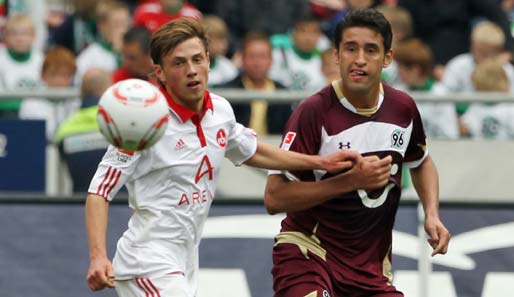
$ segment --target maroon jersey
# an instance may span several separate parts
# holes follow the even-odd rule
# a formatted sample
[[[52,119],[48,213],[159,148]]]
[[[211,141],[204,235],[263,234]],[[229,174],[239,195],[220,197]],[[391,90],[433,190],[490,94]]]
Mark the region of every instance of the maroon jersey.
[[[342,149],[356,150],[365,156],[375,155],[381,158],[391,154],[393,161],[389,183],[382,189],[371,191],[358,190],[330,200],[313,208],[302,211],[288,213],[282,224],[281,234],[276,237],[277,244],[292,243],[317,255],[326,262],[334,286],[359,288],[364,291],[382,291],[391,289],[390,258],[393,225],[400,198],[402,165],[416,168],[426,157],[425,144],[425,136],[419,113],[412,98],[405,93],[384,85],[381,93],[376,112],[365,115],[360,111],[355,109],[344,97],[336,82],[302,102],[291,116],[286,128],[282,148],[307,154],[327,155]],[[330,177],[328,173],[318,170],[287,172],[289,178],[304,181],[317,181]]]

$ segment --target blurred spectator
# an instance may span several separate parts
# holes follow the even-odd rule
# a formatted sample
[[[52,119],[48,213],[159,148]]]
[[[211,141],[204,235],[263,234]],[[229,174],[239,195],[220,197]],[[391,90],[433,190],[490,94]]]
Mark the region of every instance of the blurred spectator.
[[[323,19],[329,19],[333,17],[340,11],[346,8],[346,0],[309,0],[311,12],[315,15]]]
[[[182,17],[189,17],[198,19],[202,18],[202,13],[195,7],[186,1],[182,0],[157,0],[146,3],[140,4],[136,9],[134,13],[134,26],[143,26],[154,32],[161,26],[170,21]]]
[[[436,69],[435,70],[437,79],[442,77],[444,70],[444,66],[454,57],[468,51],[470,44],[470,35],[473,17],[484,17],[498,25],[504,33],[506,37],[506,46],[509,51],[514,50],[514,40],[510,34],[510,25],[507,16],[502,10],[499,1],[471,0],[433,0],[429,1],[411,0],[399,0],[398,5],[404,7],[411,13],[414,25],[414,35],[420,38],[429,45],[434,53]]]
[[[227,52],[229,39],[228,36],[228,31],[225,22],[219,17],[211,15],[208,15],[203,18],[202,22],[207,34],[209,41],[210,73],[209,71],[209,85],[216,85],[225,83],[235,78],[238,74],[238,70],[231,60],[230,60],[224,56]]]
[[[514,66],[506,61],[503,55],[504,51],[505,37],[501,29],[494,23],[487,21],[483,21],[475,26],[472,32],[471,41],[471,48],[469,53],[459,55],[449,61],[446,67],[445,73],[442,79],[443,85],[448,92],[469,92],[476,91],[471,79],[471,75],[477,64],[487,59],[492,58],[502,59],[504,62],[503,66],[507,74],[510,86],[510,91],[514,90]],[[465,103],[457,104],[457,111],[459,115],[464,113],[469,104]]]
[[[41,98],[26,99],[22,102],[19,114],[20,118],[25,119],[42,119],[46,121],[46,131],[47,139],[53,141],[55,131],[58,125],[79,108],[81,101],[72,99],[64,101],[54,102]],[[76,71],[76,63],[74,54],[69,49],[62,47],[56,47],[51,49],[46,53],[41,72],[42,85],[49,88],[71,87]]]
[[[111,74],[101,69],[95,68],[91,68],[84,74],[81,89],[82,104],[81,109],[71,116],[59,126],[56,134],[55,141],[59,148],[62,158],[67,164],[73,183],[73,192],[86,192],[99,162],[105,153],[108,143],[100,133],[96,119],[97,115],[99,99],[103,93],[111,84]]]
[[[475,139],[514,139],[514,103],[473,103],[461,118],[463,136],[469,136]],[[489,59],[479,63],[474,70],[472,74],[472,79],[475,89],[480,92],[487,92],[508,93],[512,92],[512,87],[508,79],[507,73],[501,62],[495,59]]]
[[[32,89],[38,85],[40,80],[41,67],[43,60],[43,54],[32,47],[34,42],[35,34],[34,24],[29,16],[25,15],[15,15],[8,18],[5,27],[5,46],[0,46],[0,89],[14,90],[19,89]],[[21,102],[17,99],[15,100],[0,100],[0,117],[17,117]]]
[[[390,23],[393,34],[392,45],[393,54],[394,53],[398,44],[399,43],[411,37],[412,31],[412,21],[410,13],[405,9],[401,7],[388,5],[381,5],[376,7],[377,10],[381,12]],[[392,63],[386,68],[382,71],[382,79],[387,83],[391,85],[398,83],[398,67],[394,58]]]
[[[73,51],[76,56],[85,48],[96,40],[97,34],[97,30],[95,18],[96,7],[99,0],[73,0],[74,8],[74,13],[66,18],[62,24],[54,28],[50,28],[49,35],[49,44],[63,46]]]
[[[348,11],[352,9],[365,8],[369,8],[374,7],[380,4],[380,0],[342,0],[345,4],[343,5],[343,9],[338,12],[329,22],[325,29],[325,34],[331,39],[333,39],[333,34],[336,28],[339,23],[344,17]]]
[[[147,28],[141,27],[133,27],[126,32],[123,37],[122,56],[122,66],[115,71],[112,76],[113,83],[130,78],[137,78],[145,80],[150,80],[150,77],[153,71],[153,63],[149,52],[150,48],[151,33]]]
[[[270,79],[268,73],[272,63],[272,50],[268,36],[262,33],[249,32],[242,42],[242,71],[240,75],[233,80],[218,87],[227,88],[236,88],[250,90],[255,90],[272,92],[278,89],[284,89],[284,86],[277,82]],[[254,99],[250,104],[240,103],[232,103],[233,108],[238,122],[253,129],[260,135],[269,134],[281,134],[286,123],[292,111],[291,104],[270,104],[265,100]]]
[[[321,68],[323,75],[325,79],[325,84],[330,84],[333,82],[332,81],[340,79],[340,70],[335,58],[334,48],[329,48],[322,52],[321,57]]]
[[[123,42],[123,36],[128,30],[130,26],[130,16],[128,7],[125,3],[117,1],[108,1],[100,3],[97,7],[97,21],[98,29],[100,34],[99,39],[90,45],[79,54],[77,58],[77,76],[80,82],[85,72],[90,68],[101,68],[109,72],[116,70],[121,64],[121,50]]]
[[[317,47],[317,43],[321,36],[321,29],[319,20],[311,16],[307,16],[298,20],[295,24],[291,37],[292,43],[291,47],[281,46],[273,48],[273,63],[270,72],[270,77],[280,82],[288,88],[296,90],[317,90],[326,85],[321,70],[321,63],[320,52]]]
[[[432,75],[433,67],[433,56],[430,48],[419,39],[413,38],[398,44],[394,53],[398,66],[398,72],[399,82],[395,87],[402,90],[410,92],[414,91],[435,94],[443,94],[444,90]],[[431,138],[456,139],[459,137],[459,131],[456,111],[454,103],[417,103],[421,116],[426,135]]]
[[[286,33],[292,28],[300,16],[306,15],[310,10],[308,1],[304,0],[261,0],[257,1],[253,0],[223,0],[218,2],[218,6],[215,14],[222,18],[226,23],[229,29],[231,38],[234,38],[234,43],[239,45],[239,41],[244,37],[247,32],[254,31],[262,32],[269,35]]]

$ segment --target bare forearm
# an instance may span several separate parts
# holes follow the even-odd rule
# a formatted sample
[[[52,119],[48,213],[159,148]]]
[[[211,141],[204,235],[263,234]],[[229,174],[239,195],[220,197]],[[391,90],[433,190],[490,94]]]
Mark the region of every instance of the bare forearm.
[[[320,156],[314,155],[306,155],[290,151],[283,150],[272,145],[262,142],[258,142],[256,154],[251,158],[245,162],[245,164],[254,167],[278,170],[297,170],[320,169],[322,168],[322,161]]]
[[[337,196],[342,193],[354,190],[348,181],[346,184],[332,178],[316,182],[289,181],[284,175],[271,175],[268,178],[265,194],[265,207],[270,214],[274,214],[282,212],[290,212],[299,211],[311,208]]]
[[[106,257],[106,233],[108,217],[108,208],[109,204],[103,197],[89,193],[86,200],[85,212],[86,226],[88,237],[90,258]]]
[[[429,155],[420,166],[410,171],[413,184],[423,205],[426,216],[439,216],[439,192],[438,175],[437,170],[433,161]]]

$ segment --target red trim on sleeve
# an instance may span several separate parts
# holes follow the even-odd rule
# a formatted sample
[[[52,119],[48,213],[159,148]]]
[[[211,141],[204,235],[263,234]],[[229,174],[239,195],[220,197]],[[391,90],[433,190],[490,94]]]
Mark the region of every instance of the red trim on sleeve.
[[[119,180],[121,175],[121,171],[119,170],[118,169],[116,176],[116,177],[113,184],[111,185],[107,191],[106,196],[107,197],[109,196],[111,192],[117,184]]]
[[[105,196],[101,194],[102,190],[102,189],[104,186],[104,184],[110,174],[110,172],[112,168],[113,167],[109,166],[106,174],[104,177],[104,178],[101,183],[96,193],[96,195],[104,196],[105,198]]]

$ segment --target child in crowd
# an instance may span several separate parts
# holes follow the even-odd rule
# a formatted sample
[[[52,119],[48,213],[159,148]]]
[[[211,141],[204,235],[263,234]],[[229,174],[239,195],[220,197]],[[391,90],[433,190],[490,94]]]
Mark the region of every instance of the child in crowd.
[[[514,138],[514,105],[511,103],[473,103],[461,117],[462,129],[463,134],[474,139],[500,139],[505,140]],[[480,92],[492,92],[508,94],[511,90],[507,74],[501,62],[494,59],[488,59],[478,64],[472,73],[471,78],[475,89]]]
[[[321,70],[325,79],[325,84],[330,84],[333,83],[331,82],[340,78],[339,68],[337,63],[336,65],[336,62],[334,52],[334,48],[330,48],[325,50],[321,53]]]
[[[433,76],[433,55],[431,49],[422,40],[413,38],[398,44],[394,53],[396,61],[398,65],[398,82],[395,86],[400,89],[410,92],[427,92],[433,94],[442,94],[445,92],[441,85],[437,82]],[[457,118],[454,104],[449,102],[435,103],[417,103],[422,119],[426,135],[432,138],[455,139],[459,137]]]
[[[101,2],[97,7],[97,24],[100,35],[100,39],[90,45],[79,54],[77,58],[77,80],[80,82],[84,73],[91,68],[100,68],[111,73],[120,67],[122,61],[121,52],[123,41],[123,36],[129,29],[131,19],[128,6],[125,3],[116,1]]]
[[[230,81],[238,75],[238,70],[231,60],[226,57],[229,41],[228,30],[224,21],[219,17],[212,15],[207,15],[202,19],[202,23],[208,35],[209,41],[210,68],[209,79],[209,85],[219,85]]]
[[[306,16],[298,20],[295,24],[291,37],[292,45],[289,47],[282,46],[273,48],[273,63],[270,72],[270,77],[286,86],[288,89],[299,90],[306,90],[315,91],[325,86],[325,81],[321,71],[321,65],[320,50],[317,48],[318,42],[322,35],[320,21],[312,16]]]
[[[80,104],[79,99],[70,99],[63,101],[49,101],[43,98],[31,98],[26,99],[22,102],[19,114],[20,118],[25,119],[41,119],[46,120],[46,132],[48,140],[52,140],[56,129],[60,122],[64,121],[68,116],[77,110]],[[41,71],[41,85],[50,88],[54,88],[71,87],[73,82],[76,71],[76,66],[75,55],[68,48],[58,46],[49,50],[46,54]]]
[[[40,71],[43,58],[43,54],[32,47],[35,39],[35,28],[32,19],[27,15],[15,15],[9,17],[5,26],[5,46],[0,46],[0,89],[8,90],[31,89],[38,85],[40,80]],[[14,100],[0,100],[0,117],[17,117],[21,102],[19,99]]]

